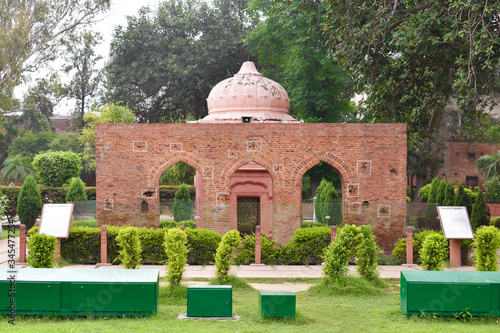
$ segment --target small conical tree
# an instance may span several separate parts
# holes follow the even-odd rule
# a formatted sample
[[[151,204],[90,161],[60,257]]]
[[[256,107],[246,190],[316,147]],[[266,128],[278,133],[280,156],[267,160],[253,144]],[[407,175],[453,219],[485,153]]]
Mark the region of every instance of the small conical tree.
[[[483,225],[488,226],[490,222],[490,216],[491,218],[489,206],[485,203],[484,199],[484,195],[483,191],[479,190],[475,203],[472,210],[471,219],[471,223],[474,230]]]
[[[26,229],[30,229],[35,223],[37,218],[40,214],[42,210],[42,201],[40,191],[37,185],[34,177],[31,175],[26,177],[25,181],[19,193],[18,199],[17,212],[19,219],[21,223],[26,225]]]
[[[453,184],[450,182],[448,182],[445,188],[444,198],[443,201],[442,205],[445,206],[453,206],[454,204],[455,196]]]
[[[461,183],[458,186],[457,191],[453,205],[456,206],[463,206],[467,207],[467,211],[469,215],[470,216],[471,216],[472,208],[472,201],[469,195],[465,192],[464,188]]]
[[[83,182],[80,178],[76,177],[78,178],[73,178],[70,185],[70,188],[66,196],[66,202],[85,201],[87,200],[87,195],[85,191],[85,187]]]
[[[435,202],[439,204],[441,204],[445,201],[444,200],[445,191],[447,183],[445,180],[441,180],[437,189],[436,193]]]
[[[430,203],[434,203],[437,202],[436,199],[437,194],[437,190],[439,186],[441,181],[439,177],[435,177],[432,182],[428,196],[428,200],[426,200]]]
[[[174,216],[174,220],[178,222],[190,219],[193,212],[193,204],[191,199],[189,190],[186,184],[179,185],[179,187],[175,195],[174,203],[173,205],[172,212]]]

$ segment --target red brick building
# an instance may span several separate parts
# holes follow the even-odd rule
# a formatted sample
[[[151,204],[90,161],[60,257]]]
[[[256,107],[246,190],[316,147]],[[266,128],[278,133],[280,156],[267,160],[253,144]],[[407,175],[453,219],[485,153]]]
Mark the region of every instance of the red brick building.
[[[306,171],[320,162],[324,162],[336,169],[342,179],[343,223],[370,224],[373,228],[381,246],[385,248],[404,235],[406,208],[406,124],[310,124],[287,120],[261,121],[256,117],[241,113],[240,123],[136,124],[100,124],[96,125],[97,201],[96,205],[98,224],[123,224],[157,227],[159,222],[159,200],[158,191],[160,175],[169,167],[181,161],[193,166],[201,176],[197,186],[197,205],[198,227],[214,230],[222,234],[236,227],[231,218],[231,211],[236,203],[231,198],[231,180],[233,175],[245,165],[260,165],[260,171],[270,175],[272,189],[267,190],[266,194],[269,198],[264,209],[272,218],[261,225],[268,235],[282,243],[290,240],[294,230],[301,226],[301,205],[302,177]],[[263,91],[267,89],[266,83],[260,78],[255,81]],[[259,112],[264,117],[266,113],[261,103]],[[248,99],[243,99],[248,113]],[[268,101],[269,105],[275,105],[273,101]]]

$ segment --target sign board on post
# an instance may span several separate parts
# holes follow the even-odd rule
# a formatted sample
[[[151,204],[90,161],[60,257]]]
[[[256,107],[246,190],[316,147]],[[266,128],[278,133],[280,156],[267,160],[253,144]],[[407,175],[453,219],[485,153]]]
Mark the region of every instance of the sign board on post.
[[[474,237],[471,225],[467,211],[466,207],[452,206],[438,206],[437,208],[441,226],[443,231],[444,236],[448,239],[473,239]]]
[[[56,236],[58,238],[68,238],[71,221],[73,210],[74,204],[44,204],[43,206],[39,230],[39,233]]]

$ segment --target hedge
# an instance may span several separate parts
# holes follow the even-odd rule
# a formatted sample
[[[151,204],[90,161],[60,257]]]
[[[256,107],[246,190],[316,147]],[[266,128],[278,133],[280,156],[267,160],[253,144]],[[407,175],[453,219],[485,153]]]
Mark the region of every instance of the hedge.
[[[283,264],[287,265],[304,264],[320,264],[323,251],[330,243],[330,227],[317,227],[315,228],[297,229],[291,242],[279,247],[272,242],[262,237],[262,262],[268,264]],[[61,241],[61,256],[73,264],[95,264],[100,262],[100,227],[93,227],[75,226],[70,228],[69,237]],[[215,263],[216,250],[221,240],[221,235],[211,230],[186,228],[186,233],[188,237],[188,263],[194,265],[206,265]],[[164,246],[164,238],[168,228],[151,229],[138,227],[138,231],[142,249],[142,264],[164,264],[167,258]],[[107,230],[108,234],[107,263],[121,264],[116,260],[120,251],[116,238],[120,229],[129,226],[108,226]],[[244,240],[252,238],[238,248],[235,264],[249,264],[254,262],[255,254],[255,241],[254,236],[247,236]],[[28,235],[38,232],[38,227],[34,227],[29,230]]]

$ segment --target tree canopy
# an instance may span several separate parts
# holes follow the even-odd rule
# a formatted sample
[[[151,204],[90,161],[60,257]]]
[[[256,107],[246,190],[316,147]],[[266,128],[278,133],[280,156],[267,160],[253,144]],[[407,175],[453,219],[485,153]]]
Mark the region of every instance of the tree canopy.
[[[213,1],[211,5],[199,0],[168,0],[160,3],[157,9],[143,7],[136,16],[128,17],[127,27],[118,27],[115,31],[111,47],[111,60],[107,68],[108,86],[112,100],[125,102],[143,121],[156,122],[173,122],[183,120],[189,117],[202,118],[207,114],[206,99],[213,86],[236,72],[247,57],[242,40],[252,24],[244,10],[248,1],[244,0],[234,1],[225,0]]]
[[[323,29],[329,41],[332,56],[340,63],[353,71],[355,91],[366,94],[365,102],[368,109],[379,122],[407,122],[409,134],[425,136],[433,132],[428,130],[436,124],[444,105],[450,97],[456,96],[462,113],[471,116],[467,119],[474,124],[486,106],[488,89],[494,78],[494,70],[499,61],[500,33],[499,25],[500,2],[451,0],[436,1],[428,0],[405,1],[367,0],[325,0],[320,3],[326,6],[326,19]],[[312,0],[302,0],[302,8],[310,15],[316,15],[320,1]],[[290,1],[276,0],[285,3]]]
[[[299,7],[300,1],[296,0],[288,2],[287,5],[276,4],[271,0],[252,0],[249,7],[254,16],[263,13],[264,18],[257,28],[249,33],[248,42],[253,53],[258,55],[260,70],[268,77],[277,81],[285,88],[290,98],[290,113],[298,119],[303,119],[307,122],[341,122],[345,115],[355,110],[349,99],[352,97],[348,88],[349,77],[348,72],[341,70],[335,61],[328,57],[327,40],[320,29],[325,19],[326,5],[320,5],[316,16],[308,16],[302,15]]]
[[[55,58],[63,35],[80,25],[90,23],[97,14],[109,8],[110,0],[68,0],[64,1],[56,0],[13,0],[0,2],[0,110],[9,110],[13,105],[12,97],[14,89],[22,80],[25,73],[32,72],[38,69],[43,65]]]

